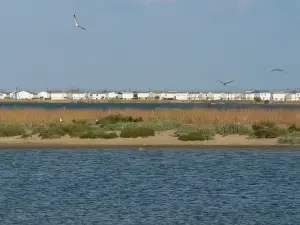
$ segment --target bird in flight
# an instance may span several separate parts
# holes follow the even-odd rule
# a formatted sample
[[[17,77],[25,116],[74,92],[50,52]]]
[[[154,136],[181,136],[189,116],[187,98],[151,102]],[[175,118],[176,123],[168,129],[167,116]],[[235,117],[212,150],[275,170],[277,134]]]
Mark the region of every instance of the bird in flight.
[[[281,69],[275,68],[276,69],[271,69],[270,73],[271,72],[275,72],[275,71],[287,73],[287,72]]]
[[[86,29],[79,25],[78,21],[75,15],[74,14],[74,18],[75,26],[80,28],[84,30],[86,30]]]
[[[232,81],[224,82],[219,80],[217,81],[221,83],[225,86],[230,83],[234,82],[236,80],[230,80]]]

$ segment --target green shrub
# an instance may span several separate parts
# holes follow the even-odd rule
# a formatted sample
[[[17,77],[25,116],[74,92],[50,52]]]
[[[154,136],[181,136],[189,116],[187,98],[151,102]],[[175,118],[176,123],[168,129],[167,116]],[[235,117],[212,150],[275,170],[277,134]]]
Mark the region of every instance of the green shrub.
[[[39,130],[38,135],[40,137],[43,139],[55,139],[60,138],[65,135],[65,132],[64,131],[59,128],[61,127],[47,127],[49,128],[41,129]]]
[[[251,134],[252,130],[250,128],[243,124],[223,124],[219,125],[216,125],[215,130],[216,128],[216,133],[222,135],[238,134],[241,135]]]
[[[300,132],[300,128],[295,124],[291,124],[288,128],[288,131],[291,133],[296,132]]]
[[[125,123],[119,122],[118,123],[112,124],[107,124],[103,126],[102,125],[103,130],[108,131],[118,131],[123,129],[125,125]]]
[[[254,134],[256,138],[276,138],[280,136],[285,135],[287,132],[287,130],[282,128],[277,127],[274,122],[268,121],[262,121],[252,125],[253,131],[254,129]]]
[[[73,119],[72,122],[76,124],[89,125],[90,123],[86,120],[77,120]]]
[[[25,134],[25,127],[20,125],[5,124],[1,124],[0,127],[0,137],[8,137],[17,136]]]
[[[151,128],[145,127],[127,127],[122,130],[120,134],[120,137],[125,138],[131,138],[144,137],[153,136],[155,135],[155,131]]]
[[[123,124],[123,128],[138,127],[143,127],[150,128],[156,131],[163,131],[177,129],[182,126],[182,123],[178,121],[168,120],[164,120],[152,119],[154,120],[149,120],[137,123],[125,123]]]
[[[32,133],[33,134],[39,134],[40,137],[45,138],[57,138],[65,135],[69,135],[71,137],[78,137],[83,134],[87,132],[89,130],[94,129],[94,128],[85,123],[80,122],[82,123],[48,123],[42,124],[33,128]]]
[[[285,144],[296,145],[300,144],[300,134],[298,133],[292,133],[294,134],[289,134],[279,138],[278,141],[279,144]]]
[[[185,141],[199,141],[212,140],[213,138],[213,136],[208,136],[202,133],[194,132],[192,132],[190,133],[178,136],[178,140]]]
[[[197,132],[199,128],[199,125],[193,124],[184,124],[178,128],[174,133],[175,138],[176,137],[180,137],[178,136],[182,135],[193,132]]]
[[[201,126],[203,127],[199,127],[196,132],[190,132],[187,134],[183,134],[178,136],[178,140],[185,141],[197,141],[212,140],[215,135],[215,131],[212,127],[206,126]]]
[[[21,137],[22,138],[28,138],[32,136],[32,135],[28,133],[24,133]]]
[[[122,123],[131,122],[135,123],[144,121],[142,117],[136,118],[134,118],[130,116],[115,115],[109,115],[109,116],[99,119],[96,123],[96,124],[100,124],[102,128],[103,127],[108,124],[114,124],[122,122]]]
[[[78,137],[83,134],[88,130],[91,130],[92,128],[92,127],[84,123],[62,123],[58,125],[57,129],[60,129],[65,135],[67,134],[71,137]]]
[[[261,122],[254,123],[252,126],[252,128],[254,131],[266,128],[276,128],[276,124],[272,121],[259,121]]]
[[[80,138],[83,139],[111,139],[118,138],[118,135],[115,133],[107,133],[100,130],[90,130],[86,133],[81,135]]]
[[[207,140],[210,140],[211,137],[215,136],[216,133],[214,128],[210,126],[202,126],[198,128],[197,133],[198,133],[204,136],[205,137],[207,137]]]

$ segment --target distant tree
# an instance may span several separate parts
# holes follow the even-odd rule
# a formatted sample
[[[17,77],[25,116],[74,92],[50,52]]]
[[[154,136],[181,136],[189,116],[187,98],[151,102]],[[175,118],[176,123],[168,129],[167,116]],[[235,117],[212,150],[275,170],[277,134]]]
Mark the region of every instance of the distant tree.
[[[160,97],[157,95],[153,98],[156,100],[159,100]]]

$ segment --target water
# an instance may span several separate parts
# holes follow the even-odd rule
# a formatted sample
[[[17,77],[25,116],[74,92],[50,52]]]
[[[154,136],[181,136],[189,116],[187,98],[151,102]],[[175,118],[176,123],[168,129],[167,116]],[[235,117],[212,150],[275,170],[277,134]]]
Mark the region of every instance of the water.
[[[123,150],[0,150],[0,224],[45,225],[89,224],[120,225],[132,225],[205,224],[212,225],[216,224],[263,225],[267,224],[274,225],[280,224],[291,225],[299,224],[300,218],[300,151],[291,151],[287,150],[277,151],[265,151],[257,149],[247,149],[241,150],[221,149],[193,150],[189,149],[147,150],[142,151],[121,149]]]
[[[39,108],[54,109],[58,108],[81,109],[103,109],[118,108],[125,109],[123,108],[142,109],[169,108],[213,108],[222,109],[243,108],[251,108],[274,109],[300,109],[300,104],[258,104],[242,103],[238,103],[230,102],[222,104],[195,103],[53,103],[21,102],[0,102],[0,108]]]

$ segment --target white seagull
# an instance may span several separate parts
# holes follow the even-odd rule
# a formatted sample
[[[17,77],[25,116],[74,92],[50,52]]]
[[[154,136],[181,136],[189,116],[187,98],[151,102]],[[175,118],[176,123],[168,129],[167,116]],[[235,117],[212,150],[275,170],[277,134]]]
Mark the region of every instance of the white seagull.
[[[74,15],[74,18],[75,26],[80,28],[84,30],[86,30],[86,29],[80,26],[77,20],[76,15]]]

